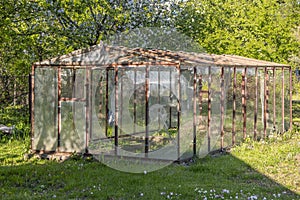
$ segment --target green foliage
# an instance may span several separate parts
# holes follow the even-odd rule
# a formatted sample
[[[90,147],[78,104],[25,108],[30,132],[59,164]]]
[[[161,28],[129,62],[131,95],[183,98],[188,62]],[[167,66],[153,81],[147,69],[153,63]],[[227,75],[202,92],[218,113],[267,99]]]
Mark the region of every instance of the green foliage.
[[[7,126],[15,126],[15,128],[12,134],[6,136],[4,135],[0,132],[0,137],[1,137],[3,141],[5,141],[13,139],[24,139],[28,137],[30,133],[30,125],[29,121],[30,121],[29,117],[28,108],[24,106],[11,106],[4,108],[0,113],[0,124],[3,124]]]
[[[299,12],[300,4],[295,4],[292,0],[279,3],[275,0],[269,1],[235,1],[229,0],[223,1],[219,0],[215,1],[207,0],[202,1],[192,0],[186,5],[178,22],[178,28],[192,37],[202,45],[209,53],[224,54],[233,54],[271,61],[287,63],[289,57],[293,54],[298,54],[299,50],[299,42],[293,34],[293,31],[299,23]]]
[[[155,172],[140,174],[131,174],[114,170],[98,162],[87,161],[79,157],[75,157],[62,163],[34,158],[26,159],[22,158],[29,142],[14,141],[0,145],[0,194],[3,199],[48,199],[52,198],[61,199],[202,199],[206,198],[225,199],[251,199],[255,196],[259,199],[275,199],[274,195],[279,199],[299,199],[300,191],[297,185],[298,178],[296,156],[299,152],[297,150],[297,139],[300,135],[292,134],[285,139],[266,143],[254,143],[254,148],[250,148],[246,145],[234,148],[231,154],[220,154],[210,155],[202,159],[197,159],[193,163],[173,164]]]

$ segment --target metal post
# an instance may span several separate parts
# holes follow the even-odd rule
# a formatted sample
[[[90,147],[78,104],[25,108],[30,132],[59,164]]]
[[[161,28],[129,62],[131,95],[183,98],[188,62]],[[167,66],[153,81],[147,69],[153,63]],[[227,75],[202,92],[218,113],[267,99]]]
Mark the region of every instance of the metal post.
[[[86,134],[85,139],[86,137],[85,149],[85,153],[88,153],[88,146],[91,128],[90,125],[91,127],[90,119],[91,121],[91,112],[90,108],[91,104],[90,100],[91,100],[90,80],[91,76],[90,69],[86,68],[86,81],[85,85],[86,89],[86,106],[85,110],[86,120]],[[77,71],[73,72],[76,73],[76,72]],[[74,81],[73,85],[75,83]]]
[[[61,67],[58,67],[57,72],[58,70],[58,85],[57,90],[58,88],[57,92],[58,98],[58,137],[57,146],[57,150],[59,153],[60,145],[60,141],[61,125],[61,88],[62,90],[61,81]]]
[[[133,110],[134,109],[133,113],[134,117],[134,133],[136,133],[136,122],[137,124],[136,118],[137,120],[136,115],[136,87],[137,75],[136,66],[134,69],[134,94],[133,92],[134,96],[134,100],[133,104],[134,102],[134,106]]]
[[[160,105],[161,100],[160,97],[160,67],[158,67],[158,104]],[[158,113],[159,111],[158,120],[158,128],[160,131],[160,125],[161,127],[160,120],[161,122],[161,117],[160,112],[161,114],[161,108],[159,108]]]
[[[118,136],[119,138],[118,130],[119,126],[118,128],[118,118],[119,118],[118,114],[119,110],[118,105],[118,66],[117,66],[113,69],[115,69],[115,138],[114,136],[115,142],[114,140],[115,144],[115,155],[118,155]]]
[[[193,69],[194,76],[193,87],[194,92],[193,90],[193,153],[195,157],[196,153],[196,126],[197,128],[196,123],[197,114],[196,109],[197,109],[196,106],[197,103],[196,98],[197,90],[196,92],[197,88],[196,86],[197,82],[197,69],[195,66]]]
[[[148,157],[149,147],[149,115],[149,99],[150,95],[149,80],[149,65],[146,65],[145,82],[145,124],[146,128],[145,133],[145,157]]]
[[[257,138],[257,121],[258,105],[258,67],[256,67],[255,70],[255,101],[254,116],[254,140],[258,139]]]
[[[220,87],[221,97],[220,107],[221,111],[220,127],[221,131],[221,139],[220,143],[221,151],[224,147],[224,95],[225,97],[224,91],[225,93],[224,84],[224,67],[221,67]]]
[[[267,134],[267,127],[268,113],[267,115],[268,109],[268,73],[267,68],[264,68],[265,79],[264,80],[264,121],[263,119],[264,123],[264,138],[266,138]]]
[[[169,128],[173,127],[172,126],[172,69],[170,69],[170,75],[169,79],[170,81],[169,88],[170,86],[169,91],[169,97],[170,101],[169,112]]]
[[[120,106],[119,110],[120,114],[119,127],[120,130],[122,130],[122,126],[123,112],[123,83],[124,73],[124,69],[122,69],[121,77],[120,82],[121,86],[120,95]]]
[[[285,91],[284,86],[285,86],[284,81],[285,81],[284,72],[284,67],[282,67],[282,133],[285,132],[285,126],[284,122],[285,124],[284,118],[285,116],[284,109],[285,111],[284,107],[285,101],[284,97],[285,93],[284,95]]]
[[[275,75],[276,71],[275,67],[273,67],[273,130],[277,129],[276,128],[276,77]]]
[[[211,146],[210,147],[211,137],[211,77],[212,79],[211,74],[211,66],[209,66],[209,70],[208,85],[208,130],[207,134],[208,144],[208,152],[210,152]]]
[[[35,96],[34,94],[35,88],[34,84],[35,84],[34,80],[35,74],[35,65],[32,65],[32,70],[30,78],[30,95],[31,93],[30,98],[30,115],[31,125],[30,123],[31,127],[31,149],[33,149],[34,135],[34,106],[35,108],[34,101]]]
[[[237,86],[236,77],[236,67],[234,67],[233,70],[234,70],[233,75],[234,75],[233,80],[233,105],[232,122],[232,145],[235,145],[235,143],[236,137],[235,139],[236,133],[236,129],[235,125],[236,117],[236,90]]]
[[[180,64],[178,67],[177,65],[178,79],[178,83],[177,81],[178,86],[177,90],[178,94],[177,109],[177,156],[178,154],[177,158],[180,159],[180,125],[181,109],[181,79],[180,81],[181,77]]]
[[[246,110],[246,92],[247,76],[246,78],[247,71],[247,67],[245,67],[243,72],[242,75],[242,106],[243,110],[242,108],[243,122],[243,139],[246,139],[247,135],[246,123],[247,119]]]
[[[293,68],[289,67],[289,80],[290,78],[289,87],[290,98],[289,101],[290,101],[289,104],[289,112],[290,118],[289,116],[290,120],[289,118],[290,122],[290,128],[288,129],[292,130],[293,123],[292,122],[292,92],[293,88],[292,81],[292,69]]]
[[[105,100],[105,117],[106,115],[105,122],[105,136],[109,137],[108,136],[108,123],[109,115],[109,111],[108,106],[109,108],[108,102],[109,94],[108,96],[109,84],[109,71],[106,67],[105,71],[106,69],[106,79],[105,77],[106,82],[106,86],[105,91],[106,89]]]

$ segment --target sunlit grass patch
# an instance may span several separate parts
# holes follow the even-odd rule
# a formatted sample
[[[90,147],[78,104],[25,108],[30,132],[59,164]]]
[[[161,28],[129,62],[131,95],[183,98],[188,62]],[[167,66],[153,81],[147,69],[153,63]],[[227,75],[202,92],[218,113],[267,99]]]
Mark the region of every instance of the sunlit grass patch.
[[[97,161],[83,159],[76,157],[63,162],[59,162],[34,158],[24,159],[24,154],[28,151],[29,140],[11,140],[1,143],[0,150],[0,196],[4,199],[296,199],[300,198],[299,179],[299,161],[297,161],[299,153],[299,134],[289,132],[283,135],[276,135],[264,141],[256,142],[249,140],[245,143],[232,149],[230,153],[225,153],[209,155],[202,159],[195,159],[191,162],[171,165],[157,171],[138,174],[125,173],[110,168]]]

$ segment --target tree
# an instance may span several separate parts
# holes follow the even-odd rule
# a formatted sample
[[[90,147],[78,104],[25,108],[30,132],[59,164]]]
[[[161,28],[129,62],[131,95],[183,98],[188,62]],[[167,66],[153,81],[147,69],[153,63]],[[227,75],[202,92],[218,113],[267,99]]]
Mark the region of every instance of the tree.
[[[293,30],[299,23],[299,12],[300,8],[298,3],[294,0],[279,1],[273,0],[255,0],[251,1],[243,0],[239,1],[227,0],[226,1],[220,0],[191,0],[184,9],[178,23],[178,28],[199,42],[209,53],[224,54],[233,54],[277,62],[287,63],[289,56],[299,52],[299,43],[293,34]]]

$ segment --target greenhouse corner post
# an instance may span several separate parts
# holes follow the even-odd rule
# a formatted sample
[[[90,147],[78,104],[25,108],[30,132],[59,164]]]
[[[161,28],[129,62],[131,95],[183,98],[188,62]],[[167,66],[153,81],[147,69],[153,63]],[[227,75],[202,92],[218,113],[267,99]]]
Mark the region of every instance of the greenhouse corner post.
[[[197,90],[196,92],[197,88],[196,86],[197,82],[197,68],[195,67],[194,66],[193,71],[194,75],[193,80],[194,78],[193,83],[193,91],[194,89],[193,94],[193,153],[195,157],[196,153],[196,129],[197,125],[196,127],[196,123],[197,119],[196,121],[197,115],[196,111],[197,107],[196,109],[197,104],[196,100]],[[199,90],[199,93],[201,93],[201,90]]]
[[[234,69],[233,86],[233,102],[232,119],[232,145],[235,145],[236,135],[236,129],[235,125],[236,115],[236,90],[237,86],[236,77],[236,67],[232,68]]]
[[[118,114],[119,110],[118,105],[118,66],[115,66],[114,70],[115,72],[115,84],[114,82],[115,86],[115,135],[114,139],[115,149],[115,155],[118,155],[118,136],[119,138],[118,129],[118,118],[119,118]]]

